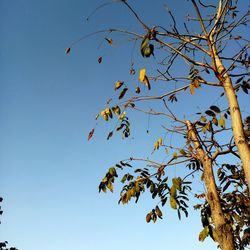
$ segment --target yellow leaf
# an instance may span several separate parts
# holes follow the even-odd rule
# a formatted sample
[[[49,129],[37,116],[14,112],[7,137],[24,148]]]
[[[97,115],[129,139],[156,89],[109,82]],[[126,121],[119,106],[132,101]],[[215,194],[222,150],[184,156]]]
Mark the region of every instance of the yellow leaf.
[[[208,235],[209,231],[209,229],[207,225],[205,228],[204,226],[204,229],[200,232],[199,237],[199,241],[202,241],[203,242]]]
[[[124,82],[122,82],[118,80],[115,85],[115,90],[117,90],[122,86]]]
[[[159,141],[158,141],[154,143],[154,150],[158,150],[159,148]]]
[[[219,120],[219,125],[223,128],[225,128],[225,120],[222,116]]]
[[[177,152],[174,152],[173,155],[173,159],[177,159]]]
[[[162,147],[163,143],[163,139],[161,138],[158,139],[159,145],[161,145]]]
[[[171,208],[176,209],[177,209],[177,203],[175,198],[171,196],[170,199],[170,204]]]
[[[114,106],[116,107],[112,107],[112,110],[115,114],[120,115],[121,111],[119,106]]]
[[[194,91],[195,87],[192,83],[189,84],[190,92],[193,96],[194,95]]]
[[[199,88],[200,86],[199,80],[198,79],[194,79],[192,83],[193,84],[195,88]]]
[[[146,70],[147,69],[143,68],[140,70],[139,79],[142,83],[143,82],[145,78]]]
[[[106,110],[102,110],[104,111],[101,111],[101,116],[105,119],[103,120],[108,121],[108,113],[107,115]]]

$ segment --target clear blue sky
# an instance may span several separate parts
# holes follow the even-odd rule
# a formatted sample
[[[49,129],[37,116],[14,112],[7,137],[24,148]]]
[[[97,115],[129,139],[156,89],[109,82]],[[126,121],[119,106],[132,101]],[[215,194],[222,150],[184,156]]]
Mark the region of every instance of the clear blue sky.
[[[109,166],[133,153],[143,154],[145,148],[150,154],[152,147],[152,139],[160,135],[156,133],[145,137],[147,117],[137,116],[137,132],[141,129],[142,133],[137,139],[124,141],[117,135],[109,142],[105,141],[109,126],[100,125],[91,141],[87,143],[87,135],[95,124],[94,118],[96,113],[103,109],[105,101],[113,94],[114,82],[119,79],[128,79],[129,62],[127,37],[118,35],[112,49],[105,43],[99,47],[104,35],[95,36],[85,40],[75,46],[68,57],[64,52],[65,48],[83,35],[105,28],[120,27],[139,30],[128,10],[119,4],[110,5],[101,9],[86,23],[85,18],[104,1],[78,0],[45,0],[41,1],[21,0],[0,0],[0,139],[0,196],[4,197],[2,223],[0,227],[0,240],[9,240],[10,246],[14,246],[21,250],[65,250],[69,249],[82,250],[110,250],[141,249],[146,250],[157,249],[216,250],[216,245],[209,239],[204,243],[199,243],[198,236],[201,227],[199,213],[190,211],[190,217],[179,222],[176,212],[166,207],[164,220],[154,224],[146,224],[145,216],[155,204],[146,195],[138,205],[117,206],[119,191],[114,194],[98,194],[98,185]],[[153,12],[149,1],[144,1],[138,8],[149,25],[153,25],[155,21],[168,22],[169,18],[162,7],[164,1],[156,1]],[[172,7],[178,8],[177,15],[184,15],[186,10],[177,6],[183,1],[177,1]],[[103,55],[103,63],[98,65],[97,58]],[[144,62],[148,68],[151,62]]]

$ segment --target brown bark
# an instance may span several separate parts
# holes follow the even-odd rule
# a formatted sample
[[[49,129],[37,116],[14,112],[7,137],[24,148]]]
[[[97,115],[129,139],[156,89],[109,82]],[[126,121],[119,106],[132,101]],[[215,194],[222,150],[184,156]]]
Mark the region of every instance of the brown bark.
[[[218,242],[222,250],[235,250],[234,244],[234,240],[232,230],[230,224],[227,224],[222,211],[219,195],[217,189],[213,171],[212,164],[212,158],[207,155],[203,149],[201,144],[198,138],[196,129],[195,128],[190,121],[185,121],[188,129],[188,134],[189,140],[191,140],[195,148],[196,152],[197,158],[202,162],[204,171],[203,176],[203,180],[205,184],[207,191],[206,195],[206,199],[209,205],[210,205],[213,222],[215,226],[216,239]]]

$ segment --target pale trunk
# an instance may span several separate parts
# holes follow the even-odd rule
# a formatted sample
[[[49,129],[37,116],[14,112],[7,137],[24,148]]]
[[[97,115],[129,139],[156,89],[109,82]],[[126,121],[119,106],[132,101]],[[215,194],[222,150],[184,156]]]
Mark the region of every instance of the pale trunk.
[[[235,250],[234,244],[234,240],[230,224],[227,224],[222,211],[219,195],[217,189],[213,171],[212,164],[212,160],[205,152],[202,147],[197,135],[197,132],[195,128],[191,123],[192,122],[187,121],[186,123],[187,125],[189,138],[192,142],[196,150],[196,154],[198,159],[202,162],[204,171],[203,176],[203,180],[205,184],[207,190],[206,195],[206,199],[211,209],[211,213],[213,221],[215,228],[216,237],[215,237],[219,244],[222,250]]]
[[[250,148],[244,132],[241,114],[240,108],[238,102],[235,91],[233,87],[231,79],[227,73],[222,73],[226,71],[218,55],[215,47],[213,48],[214,60],[215,58],[214,63],[215,70],[217,77],[221,82],[223,86],[227,97],[231,115],[232,126],[233,134],[236,146],[239,152],[240,157],[242,162],[243,168],[248,186],[249,188],[250,182]]]

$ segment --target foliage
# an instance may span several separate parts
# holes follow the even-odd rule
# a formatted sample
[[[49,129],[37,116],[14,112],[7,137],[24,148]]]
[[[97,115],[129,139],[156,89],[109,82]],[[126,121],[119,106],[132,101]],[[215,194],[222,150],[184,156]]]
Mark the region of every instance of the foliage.
[[[17,248],[13,247],[7,248],[8,242],[6,241],[2,242],[0,242],[0,250],[17,250]],[[1,211],[1,205],[0,208],[0,215],[4,214],[3,213],[2,209]],[[4,200],[2,199],[4,198],[0,197],[0,203]]]

